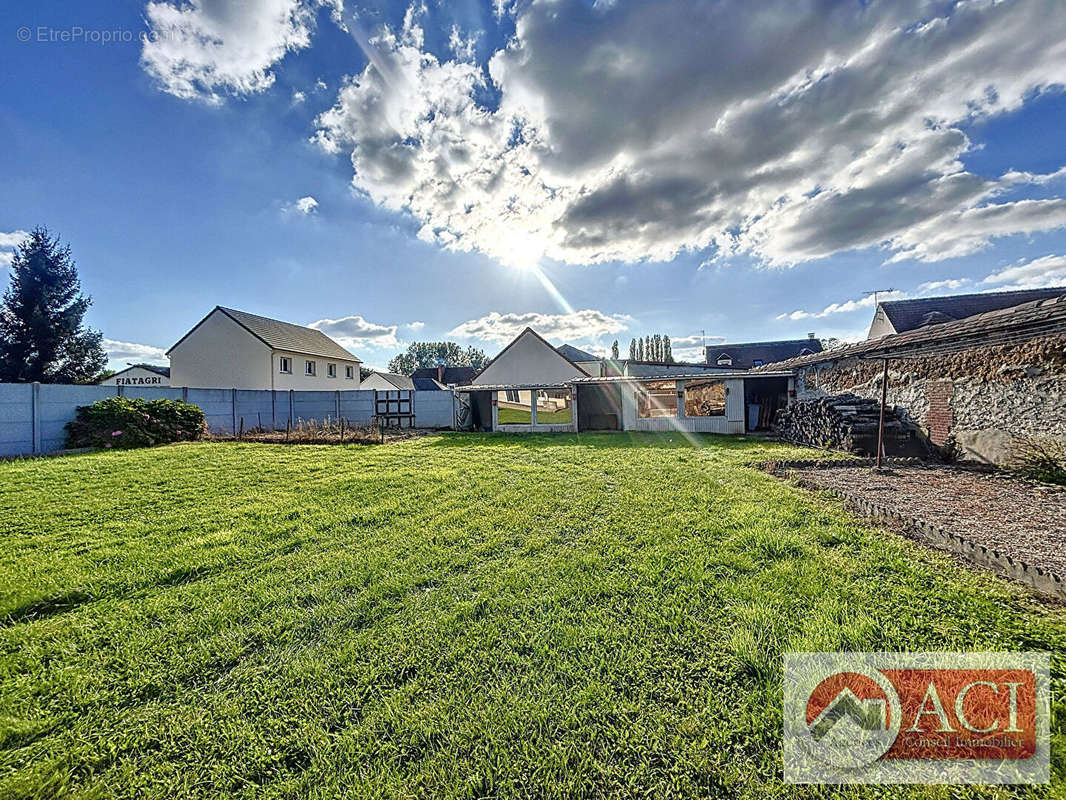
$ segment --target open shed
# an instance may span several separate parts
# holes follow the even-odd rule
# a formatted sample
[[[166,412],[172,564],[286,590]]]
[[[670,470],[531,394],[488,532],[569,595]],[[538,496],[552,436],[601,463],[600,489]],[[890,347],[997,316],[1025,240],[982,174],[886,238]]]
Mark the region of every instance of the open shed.
[[[567,432],[623,430],[736,434],[768,428],[774,410],[788,403],[792,372],[723,372],[640,377],[628,376],[576,378],[565,382],[477,385],[457,388],[468,396],[474,430],[508,432]]]

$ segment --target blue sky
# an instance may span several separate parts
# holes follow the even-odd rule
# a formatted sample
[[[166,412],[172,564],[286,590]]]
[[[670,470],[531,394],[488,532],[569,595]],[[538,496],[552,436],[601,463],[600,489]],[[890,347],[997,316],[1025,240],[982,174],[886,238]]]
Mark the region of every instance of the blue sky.
[[[72,244],[85,289],[95,298],[89,321],[111,341],[113,365],[155,359],[217,303],[305,324],[317,323],[372,365],[383,365],[410,340],[451,338],[494,352],[527,323],[555,341],[600,348],[646,333],[667,332],[690,358],[701,335],[734,341],[864,334],[872,312],[864,291],[893,288],[900,296],[1066,284],[1066,93],[1066,16],[1055,2],[780,2],[752,16],[749,4],[534,2],[387,4],[285,0],[72,3],[45,1],[0,9],[0,36],[7,36],[0,73],[0,270],[19,232],[44,224]]]

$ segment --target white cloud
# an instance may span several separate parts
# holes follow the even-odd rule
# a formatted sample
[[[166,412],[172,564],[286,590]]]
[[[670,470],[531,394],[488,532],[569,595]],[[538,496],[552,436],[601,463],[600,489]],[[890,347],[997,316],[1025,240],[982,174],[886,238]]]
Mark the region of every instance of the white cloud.
[[[126,342],[105,338],[101,342],[107,354],[109,364],[112,369],[122,369],[129,363],[143,363],[163,365],[168,365],[169,361],[163,348],[137,343]]]
[[[863,309],[873,308],[875,304],[875,294],[870,294],[858,299],[852,299],[833,303],[816,312],[801,310],[779,314],[775,319],[796,321],[806,319],[824,318],[834,314],[847,313]],[[879,291],[876,296],[877,302],[906,298],[907,294],[902,291]]]
[[[292,93],[292,105],[294,106],[299,105],[305,102],[306,96],[304,92],[297,90]]]
[[[312,196],[306,196],[300,198],[292,203],[288,203],[282,206],[282,212],[288,214],[294,213],[306,216],[315,213],[319,206],[318,201]]]
[[[421,237],[451,249],[481,251],[505,261],[541,255],[573,263],[671,258],[682,250],[707,248],[718,255],[749,254],[769,264],[786,265],[856,248],[885,247],[890,258],[942,259],[976,252],[996,237],[1066,226],[1066,199],[999,200],[1003,191],[1053,180],[1012,170],[999,182],[967,172],[960,159],[970,146],[962,126],[973,119],[1015,110],[1036,93],[1066,84],[1066,19],[1057,0],[847,3],[783,0],[759,5],[732,0],[696,6],[686,2],[592,4],[563,0],[515,6],[515,37],[490,58],[486,72],[464,58],[443,61],[424,50],[419,12],[409,13],[400,30],[383,30],[369,42],[372,63],[341,89],[334,107],[320,116],[315,140],[328,151],[351,153],[353,184],[382,206],[411,212],[422,224]],[[490,79],[499,95],[499,106],[483,106],[477,99]]]
[[[504,344],[508,343],[524,329],[529,326],[542,336],[558,344],[588,341],[626,330],[633,318],[622,314],[609,315],[594,309],[586,309],[563,314],[547,314],[535,312],[501,314],[496,311],[482,317],[464,322],[449,332],[448,336],[464,339],[473,339]]]
[[[0,268],[6,268],[11,264],[14,256],[14,250],[25,238],[29,236],[28,232],[21,230],[16,230],[11,232],[0,232]]]
[[[407,323],[403,326],[413,332],[417,332],[421,330],[425,327],[425,323],[421,321],[412,321],[414,322]]]
[[[1021,263],[992,274],[983,279],[982,284],[995,284],[994,291],[1013,289],[1031,289],[1051,287],[1066,286],[1066,255],[1049,255],[1030,261]]]
[[[961,289],[969,284],[971,280],[964,278],[958,279],[948,279],[921,283],[918,288],[919,292],[924,294],[938,292],[945,290],[952,292]]]
[[[357,351],[361,348],[395,349],[405,346],[404,342],[397,338],[398,326],[373,323],[358,315],[353,315],[335,319],[323,319],[309,323],[307,326],[321,331],[335,340],[347,349]]]
[[[199,99],[218,104],[226,94],[245,95],[260,92],[273,85],[276,78],[271,68],[290,52],[310,46],[315,10],[321,3],[310,0],[245,0],[239,3],[220,0],[193,0],[177,3],[167,1],[147,3],[144,16],[149,28],[141,54],[142,66],[164,91],[182,99]]]

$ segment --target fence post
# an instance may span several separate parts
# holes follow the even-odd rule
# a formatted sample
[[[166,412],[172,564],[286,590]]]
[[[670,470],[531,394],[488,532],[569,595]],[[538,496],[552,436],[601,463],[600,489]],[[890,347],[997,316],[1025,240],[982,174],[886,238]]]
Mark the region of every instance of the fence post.
[[[271,431],[277,431],[276,414],[276,390],[271,389]]]
[[[186,386],[187,387],[182,387],[182,398],[183,402],[188,402],[188,387]]]
[[[293,424],[295,420],[294,413],[294,390],[290,388],[289,393],[289,425]]]
[[[231,388],[231,406],[232,426],[231,430],[235,435],[237,432],[237,416],[236,403],[237,399],[236,388]]]
[[[33,453],[39,453],[41,449],[40,401],[40,390],[41,384],[38,382],[33,382],[31,392],[31,425],[32,437],[31,448]]]
[[[335,416],[338,420],[340,417],[340,407],[341,409],[340,400],[340,391],[336,389],[335,394]]]

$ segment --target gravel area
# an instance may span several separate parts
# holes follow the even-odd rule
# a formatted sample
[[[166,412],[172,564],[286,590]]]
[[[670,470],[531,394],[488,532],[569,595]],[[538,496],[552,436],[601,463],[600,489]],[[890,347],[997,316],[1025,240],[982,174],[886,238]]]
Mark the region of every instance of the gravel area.
[[[809,485],[843,491],[909,516],[914,517],[1035,566],[1042,567],[1066,578],[1066,490],[992,473],[983,473],[947,467],[895,467],[880,474],[867,467],[849,467],[790,470],[789,474]]]

